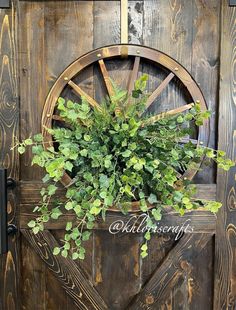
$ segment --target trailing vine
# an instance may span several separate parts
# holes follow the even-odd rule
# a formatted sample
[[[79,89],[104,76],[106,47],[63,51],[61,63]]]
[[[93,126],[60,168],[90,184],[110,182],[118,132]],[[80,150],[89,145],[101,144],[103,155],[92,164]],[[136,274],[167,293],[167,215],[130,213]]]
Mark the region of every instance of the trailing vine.
[[[80,104],[62,98],[58,98],[57,109],[60,116],[66,122],[66,127],[56,126],[51,129],[45,129],[53,136],[53,143],[44,143],[42,134],[37,134],[17,144],[19,153],[23,154],[27,147],[32,147],[32,165],[43,167],[46,171],[43,181],[45,185],[41,190],[42,202],[34,208],[38,218],[31,220],[28,224],[35,234],[44,229],[44,224],[50,220],[58,220],[65,210],[74,211],[77,221],[65,223],[65,234],[62,246],[54,249],[54,255],[70,256],[74,259],[84,259],[85,255],[84,242],[89,239],[97,217],[101,216],[105,221],[106,213],[110,207],[116,205],[124,214],[132,201],[139,201],[139,210],[149,215],[147,224],[151,230],[161,218],[164,206],[170,206],[182,216],[187,210],[196,209],[200,206],[215,213],[221,206],[220,202],[195,199],[196,187],[188,180],[178,176],[189,168],[197,168],[203,157],[215,161],[219,168],[227,170],[235,164],[229,159],[225,158],[225,152],[201,146],[196,146],[193,142],[182,143],[181,141],[192,133],[193,129],[202,125],[205,119],[210,117],[210,111],[201,111],[200,104],[196,102],[189,111],[172,116],[165,115],[160,119],[147,120],[148,116],[139,117],[144,111],[147,98],[145,91],[148,75],[143,75],[135,83],[135,88],[131,96],[127,96],[127,91],[119,88],[113,83],[115,95],[109,99],[103,100],[99,109],[90,107],[89,103],[82,97]],[[66,170],[72,178],[73,182],[66,190],[65,201],[54,201],[54,206],[50,208],[52,199],[58,190],[59,182]],[[144,236],[146,240],[141,247],[141,257],[147,256],[147,241],[152,237],[148,230]],[[150,210],[148,204],[153,206]]]

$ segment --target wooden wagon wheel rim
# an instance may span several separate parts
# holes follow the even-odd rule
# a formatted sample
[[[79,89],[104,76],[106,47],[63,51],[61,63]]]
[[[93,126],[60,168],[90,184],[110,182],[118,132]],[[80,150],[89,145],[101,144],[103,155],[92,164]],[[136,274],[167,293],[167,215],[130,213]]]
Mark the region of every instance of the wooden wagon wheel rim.
[[[105,64],[103,60],[123,56],[124,52],[129,56],[134,56],[135,58],[133,69],[131,72],[130,81],[128,87],[128,93],[131,93],[133,85],[138,73],[140,58],[144,58],[153,62],[161,65],[170,71],[169,75],[165,79],[150,96],[147,102],[147,107],[149,107],[152,103],[175,76],[179,79],[186,88],[191,96],[194,102],[199,101],[203,111],[207,109],[206,103],[202,93],[199,87],[188,71],[183,67],[179,63],[169,56],[157,50],[145,46],[126,44],[121,44],[117,45],[113,45],[100,48],[87,53],[76,60],[66,68],[58,78],[52,87],[46,99],[42,116],[42,132],[45,142],[49,142],[52,141],[52,137],[45,128],[52,128],[52,121],[59,119],[58,116],[53,114],[58,99],[61,93],[67,84],[80,96],[84,96],[90,104],[91,106],[100,108],[97,102],[72,81],[73,77],[77,76],[83,69],[94,63],[98,62],[105,82],[108,94],[111,96],[113,91]],[[203,126],[200,126],[198,132],[198,138],[196,141],[196,145],[201,144],[207,146],[209,139],[209,120],[205,120]],[[182,178],[192,179],[197,172],[197,168],[189,170],[186,170],[182,176]],[[64,186],[68,186],[72,181],[69,175],[65,172],[60,181]],[[165,112],[166,113],[174,114],[191,108],[190,104],[173,110]],[[135,212],[140,211],[139,206],[139,202],[132,202],[128,212]],[[108,210],[115,211],[121,211],[117,208],[113,207]]]

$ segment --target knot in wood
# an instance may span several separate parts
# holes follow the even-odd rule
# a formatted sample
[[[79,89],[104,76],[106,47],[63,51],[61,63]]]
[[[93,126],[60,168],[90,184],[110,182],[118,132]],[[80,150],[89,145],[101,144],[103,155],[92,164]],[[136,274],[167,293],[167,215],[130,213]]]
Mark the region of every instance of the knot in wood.
[[[154,297],[152,295],[148,295],[146,298],[146,304],[150,305],[154,303]]]
[[[180,265],[183,270],[188,273],[191,271],[191,265],[187,262],[189,261],[184,260],[182,261],[181,261]]]

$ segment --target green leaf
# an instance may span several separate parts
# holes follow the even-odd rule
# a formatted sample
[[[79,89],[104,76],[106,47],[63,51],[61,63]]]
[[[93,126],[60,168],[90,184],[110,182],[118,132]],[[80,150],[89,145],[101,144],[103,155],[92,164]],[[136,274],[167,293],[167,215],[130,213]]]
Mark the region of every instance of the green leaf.
[[[65,248],[63,251],[62,249],[61,255],[65,258],[67,258],[68,254],[68,252]]]
[[[34,234],[36,234],[40,231],[40,227],[39,226],[35,226],[35,228],[34,226],[32,230]]]
[[[105,160],[104,162],[105,168],[110,168],[111,166],[111,161],[109,160]]]
[[[161,208],[154,208],[156,209],[152,209],[152,214],[155,220],[157,221],[161,220],[162,216],[161,212]]]
[[[141,247],[142,252],[143,251],[147,251],[148,247],[146,243],[144,243]]]
[[[89,172],[85,172],[83,175],[84,179],[88,181],[88,182],[92,182],[93,181],[93,177],[91,173]]]
[[[127,149],[127,150],[121,153],[122,156],[126,158],[130,156],[132,153],[131,151]]]
[[[88,153],[87,149],[83,149],[80,151],[80,155],[86,157],[87,157]]]
[[[151,193],[148,198],[148,201],[150,204],[157,203],[157,198],[155,194]]]
[[[143,192],[139,192],[139,195],[140,199],[146,198],[145,197],[145,193]]]
[[[64,245],[64,249],[67,250],[71,249],[70,248],[70,243],[68,242],[67,241]]]
[[[66,211],[67,210],[69,210],[73,209],[73,208],[75,204],[74,202],[70,201],[68,201],[65,206]]]
[[[80,252],[78,255],[78,258],[82,260],[84,260],[85,256],[85,254]]]
[[[43,149],[42,145],[33,145],[32,148],[32,153],[40,156],[41,154],[42,156]]]
[[[36,142],[42,142],[43,141],[43,137],[42,134],[36,134],[35,136],[34,134],[33,140]]]
[[[179,123],[183,123],[184,119],[181,115],[177,117],[177,122]]]
[[[59,247],[55,247],[53,250],[53,255],[58,255],[60,252],[60,248]]]
[[[104,201],[105,205],[110,206],[112,206],[114,199],[112,195],[110,193],[109,195],[105,197]]]
[[[151,235],[149,231],[147,231],[144,236],[144,237],[146,240],[150,240],[151,239]]]
[[[82,233],[82,240],[85,241],[89,240],[91,233],[90,231],[86,231]]]
[[[87,222],[87,229],[93,229],[94,225],[94,223],[92,222]]]
[[[49,181],[50,179],[50,178],[49,174],[47,174],[43,177],[42,181],[45,183]]]
[[[25,147],[21,145],[21,146],[18,147],[18,151],[21,155],[22,154],[25,152]]]
[[[109,179],[106,175],[102,174],[101,174],[99,178],[99,182],[101,187],[104,188],[105,186],[105,188],[109,187]]]
[[[80,205],[77,204],[74,208],[74,210],[76,214],[80,213],[82,209]]]
[[[65,161],[65,167],[64,165],[65,170],[67,170],[71,172],[73,168],[73,164],[71,162],[67,161],[66,163]]]
[[[57,207],[52,209],[51,218],[56,220],[61,216],[59,215],[63,215],[62,214],[61,210]]]
[[[94,206],[90,209],[90,213],[96,216],[97,215],[99,214],[102,209],[98,207]]]
[[[91,136],[86,134],[84,136],[84,140],[88,142],[89,141],[91,141]]]
[[[214,158],[215,157],[214,150],[210,149],[208,149],[206,153],[206,156],[209,158]]]
[[[93,203],[93,206],[98,207],[101,205],[101,200],[100,199],[96,199]]]
[[[148,78],[148,75],[147,74],[143,74],[142,76],[135,81],[135,91],[139,91],[137,90],[143,91],[145,90]]]
[[[36,222],[33,220],[32,220],[27,224],[28,226],[28,227],[32,228],[36,226]]]
[[[66,227],[66,231],[67,231],[71,230],[72,226],[72,222],[67,222]]]
[[[106,198],[107,194],[107,192],[103,191],[102,192],[101,191],[99,195],[102,199]]]
[[[24,140],[25,145],[32,145],[33,144],[33,140],[31,138],[27,138],[29,139]]]
[[[75,260],[77,260],[79,258],[79,254],[76,252],[75,251],[72,255],[72,259]]]
[[[57,190],[57,186],[56,186],[52,184],[50,184],[47,188],[48,192],[48,196],[49,194],[50,196],[55,194],[56,190]]]
[[[144,252],[141,252],[141,257],[144,258],[148,256],[148,253],[146,251],[142,251]]]
[[[122,124],[121,128],[126,131],[127,130],[129,129],[129,125],[127,124]]]
[[[188,204],[190,201],[191,200],[187,197],[184,197],[182,200],[182,201],[184,204]]]

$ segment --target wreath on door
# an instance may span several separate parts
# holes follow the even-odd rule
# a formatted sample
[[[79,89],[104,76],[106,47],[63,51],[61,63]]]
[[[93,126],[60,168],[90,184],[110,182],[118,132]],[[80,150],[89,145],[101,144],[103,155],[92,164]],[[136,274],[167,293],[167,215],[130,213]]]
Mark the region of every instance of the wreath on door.
[[[148,229],[145,233],[145,242],[141,247],[141,257],[147,256],[147,243],[151,236],[151,231],[161,219],[163,210],[170,207],[181,215],[190,210],[202,208],[216,213],[222,203],[195,198],[196,190],[192,180],[206,158],[213,160],[221,168],[227,170],[235,164],[231,160],[225,158],[225,152],[208,148],[210,113],[200,89],[189,73],[173,59],[159,51],[143,46],[121,44],[100,48],[84,55],[71,64],[58,78],[49,93],[44,106],[42,118],[42,132],[17,144],[19,153],[24,153],[27,146],[32,147],[32,163],[44,168],[46,173],[43,179],[45,185],[41,190],[42,201],[34,210],[38,216],[28,223],[35,234],[44,229],[44,224],[50,220],[57,221],[65,211],[74,212],[75,221],[65,223],[65,232],[63,244],[53,250],[55,255],[70,256],[74,259],[85,257],[84,242],[89,239],[97,217],[102,217],[105,222],[107,212],[142,212],[148,215],[147,225]],[[178,82],[191,99],[191,103],[156,114],[152,113],[152,104],[165,89]],[[79,84],[80,74],[90,67],[99,69],[102,78],[99,82],[106,93],[100,94],[100,101],[87,93]],[[111,59],[113,64],[123,58],[125,54],[132,62],[127,89],[123,89],[111,79],[107,65]],[[153,92],[147,92],[148,75],[142,72],[145,61],[165,72],[165,78]],[[58,201],[52,197],[57,195],[60,182],[65,188],[65,199]]]

